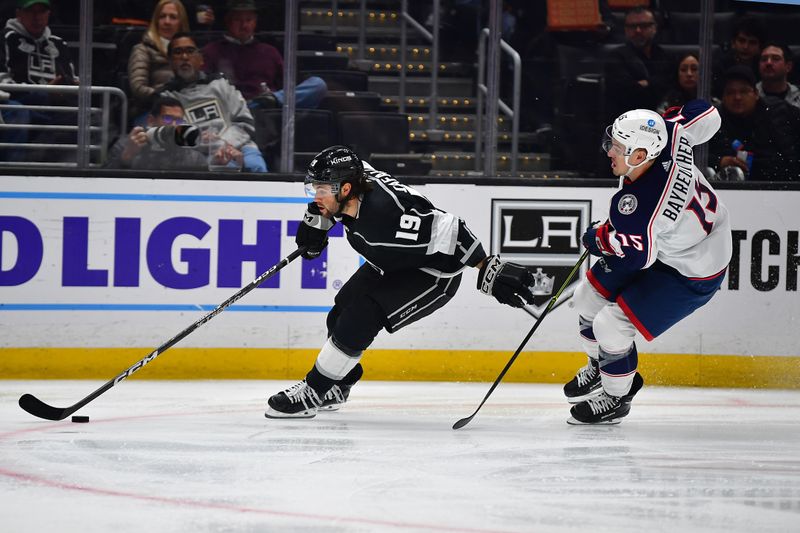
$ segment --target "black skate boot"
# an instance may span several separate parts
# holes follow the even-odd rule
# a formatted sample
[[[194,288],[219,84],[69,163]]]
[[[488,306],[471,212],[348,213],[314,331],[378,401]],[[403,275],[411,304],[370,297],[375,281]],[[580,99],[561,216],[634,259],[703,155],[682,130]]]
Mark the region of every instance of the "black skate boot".
[[[632,399],[644,384],[642,376],[637,372],[634,377],[629,393],[621,397],[612,396],[603,391],[595,397],[574,405],[570,411],[571,417],[566,422],[571,425],[594,424],[618,424],[629,412]]]
[[[270,418],[313,418],[317,413],[318,408],[322,405],[322,401],[317,393],[304,380],[283,391],[272,396],[268,400],[268,408],[265,413],[265,417]]]
[[[599,362],[589,356],[589,361],[586,366],[582,367],[573,379],[564,386],[564,393],[569,403],[578,403],[596,396],[602,392],[601,380],[599,370]]]
[[[348,399],[351,387],[342,383],[333,385],[331,389],[324,395],[322,404],[319,408],[320,411],[335,411],[340,409]]]

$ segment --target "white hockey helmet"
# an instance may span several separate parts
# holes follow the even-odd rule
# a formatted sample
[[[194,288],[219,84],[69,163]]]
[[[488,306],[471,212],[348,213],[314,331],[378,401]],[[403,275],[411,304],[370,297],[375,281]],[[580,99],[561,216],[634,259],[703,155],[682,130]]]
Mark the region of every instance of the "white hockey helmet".
[[[622,114],[606,130],[606,139],[602,147],[607,153],[611,148],[613,139],[623,146],[626,164],[628,163],[628,158],[636,149],[644,149],[647,153],[645,161],[656,159],[667,144],[667,133],[665,121],[659,114],[653,111],[644,109],[635,109]]]

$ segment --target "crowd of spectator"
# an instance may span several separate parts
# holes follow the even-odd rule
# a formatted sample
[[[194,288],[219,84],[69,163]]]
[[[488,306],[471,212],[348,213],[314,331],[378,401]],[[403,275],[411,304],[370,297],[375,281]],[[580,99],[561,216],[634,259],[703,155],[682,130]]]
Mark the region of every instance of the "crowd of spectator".
[[[267,163],[256,145],[254,111],[283,106],[283,58],[276,47],[257,38],[259,10],[254,0],[230,0],[210,5],[174,0],[158,0],[149,15],[149,23],[140,41],[130,51],[123,88],[129,96],[129,120],[105,163],[115,168],[239,168],[253,172],[267,172]],[[635,7],[615,20],[606,0],[598,1],[603,23],[589,30],[555,35],[543,26],[541,35],[528,40],[547,55],[562,41],[593,43],[601,48],[615,31],[621,31],[624,43],[608,48],[602,59],[603,121],[607,122],[629,108],[644,108],[664,112],[697,97],[701,76],[710,75],[711,97],[723,117],[722,129],[711,142],[709,165],[719,178],[758,180],[800,180],[800,89],[790,81],[794,65],[793,51],[755,17],[740,16],[731,29],[728,41],[713,58],[711,73],[701,73],[699,53],[686,51],[675,57],[659,42],[664,13],[655,7]],[[65,41],[51,31],[48,20],[55,6],[51,0],[16,0],[15,16],[7,21],[0,51],[0,83],[23,85],[76,85],[79,81]],[[0,93],[0,102],[5,103],[0,120],[11,125],[49,125],[54,123],[50,105],[77,100],[74,93],[15,90]],[[529,26],[526,15],[546,16],[543,6],[506,1],[503,13],[503,36],[518,47],[525,47],[519,33]],[[0,142],[21,146],[76,135],[22,127],[0,130]],[[315,75],[298,81],[295,100],[298,108],[316,108],[327,92],[326,82]],[[200,131],[193,146],[179,142],[155,144],[152,128],[195,125]],[[559,97],[552,94],[557,70],[544,68],[544,80],[526,98],[553,111]],[[0,160],[17,161],[53,158],[53,151],[0,150]],[[211,27],[225,29],[218,37],[201,46],[192,31]],[[480,18],[480,1],[458,3],[462,17]],[[538,117],[540,127],[553,117]]]
[[[227,0],[225,7],[224,35],[201,49],[190,31],[190,16],[181,0],[159,0],[154,8],[149,25],[141,40],[131,50],[127,69],[130,99],[128,110],[134,127],[112,147],[106,165],[117,168],[194,170],[207,166],[216,169],[242,169],[252,172],[267,172],[267,165],[254,140],[255,126],[251,109],[280,107],[284,104],[283,81],[283,58],[275,47],[256,39],[257,9],[254,0]],[[16,16],[8,21],[0,54],[0,83],[57,85],[78,83],[74,66],[64,40],[50,32],[48,24],[52,6],[50,0],[17,0]],[[3,110],[3,122],[20,125],[49,123],[47,114],[29,110],[28,104],[47,104],[53,93],[29,91],[0,97],[15,108]],[[158,144],[149,130],[163,126],[170,128],[183,124],[197,126],[201,132],[193,146],[176,143]],[[296,108],[316,108],[326,93],[328,87],[321,78],[312,76],[296,85]],[[0,133],[3,142],[24,146],[31,141],[32,128],[16,128]],[[2,159],[10,161],[36,160],[36,154],[23,150],[4,150]],[[216,20],[212,6],[197,6],[197,22],[212,23]],[[49,142],[53,141],[52,133],[48,133]]]

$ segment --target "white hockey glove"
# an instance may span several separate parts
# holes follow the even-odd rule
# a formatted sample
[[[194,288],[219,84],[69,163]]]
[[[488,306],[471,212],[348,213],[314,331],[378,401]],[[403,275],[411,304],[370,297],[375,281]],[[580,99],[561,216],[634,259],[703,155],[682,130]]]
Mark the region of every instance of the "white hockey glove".
[[[477,287],[480,292],[494,297],[501,303],[517,308],[534,302],[531,288],[534,284],[533,274],[524,266],[509,262],[504,262],[496,255],[487,257],[479,273]]]

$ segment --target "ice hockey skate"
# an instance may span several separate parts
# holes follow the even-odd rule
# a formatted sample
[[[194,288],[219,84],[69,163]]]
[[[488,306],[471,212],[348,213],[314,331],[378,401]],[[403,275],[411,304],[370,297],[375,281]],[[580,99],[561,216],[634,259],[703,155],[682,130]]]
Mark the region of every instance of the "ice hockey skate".
[[[601,389],[600,394],[595,397],[574,405],[570,411],[571,416],[566,423],[573,425],[605,425],[618,424],[630,411],[630,406],[633,398],[644,384],[642,376],[637,372],[634,377],[630,391],[622,397],[611,396]]]
[[[564,393],[569,403],[579,403],[599,395],[602,391],[601,380],[599,370],[599,362],[589,356],[587,365],[581,368],[573,379],[564,386]]]
[[[343,384],[336,384],[324,395],[322,404],[319,408],[320,411],[337,411],[345,404],[349,396],[351,387]]]
[[[268,398],[268,408],[265,413],[265,417],[270,418],[312,418],[316,416],[318,410],[323,403],[318,394],[304,380],[287,389]]]

